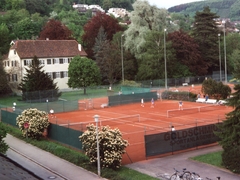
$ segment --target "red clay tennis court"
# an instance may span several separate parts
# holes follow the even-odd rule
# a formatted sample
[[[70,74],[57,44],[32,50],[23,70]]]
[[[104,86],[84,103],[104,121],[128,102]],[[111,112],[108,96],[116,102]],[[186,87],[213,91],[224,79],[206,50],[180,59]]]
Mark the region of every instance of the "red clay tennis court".
[[[183,110],[178,110],[178,101],[170,100],[156,100],[154,108],[151,108],[151,102],[144,103],[146,104],[142,108],[139,100],[139,103],[117,106],[104,108],[92,109],[71,112],[59,113],[55,114],[57,119],[52,119],[52,123],[56,123],[60,125],[67,125],[71,128],[83,131],[86,130],[86,125],[91,124],[95,124],[93,116],[95,115],[99,115],[100,125],[108,125],[112,128],[118,128],[122,132],[123,138],[127,140],[131,144],[126,149],[127,153],[123,155],[123,164],[127,164],[138,161],[145,160],[146,158],[144,139],[144,135],[154,134],[164,132],[170,131],[171,126],[174,126],[176,130],[189,128],[198,125],[214,124],[223,121],[225,118],[225,114],[233,110],[228,106],[211,105],[203,103],[189,102],[183,102]]]

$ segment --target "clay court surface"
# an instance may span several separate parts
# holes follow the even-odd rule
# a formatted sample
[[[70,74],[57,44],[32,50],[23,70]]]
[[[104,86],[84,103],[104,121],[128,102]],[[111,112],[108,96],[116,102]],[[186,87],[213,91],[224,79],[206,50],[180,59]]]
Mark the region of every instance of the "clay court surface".
[[[160,100],[160,99],[156,101],[153,109],[150,102],[146,102],[142,108],[139,99],[139,103],[130,104],[111,107],[81,110],[72,112],[59,113],[55,114],[56,118],[51,120],[52,123],[56,123],[61,125],[65,125],[69,124],[69,127],[75,129],[83,131],[86,130],[86,125],[91,124],[95,124],[93,116],[95,115],[99,115],[99,125],[103,126],[108,125],[112,128],[118,128],[122,133],[124,139],[128,140],[130,145],[126,148],[127,153],[123,155],[123,164],[127,164],[146,159],[145,152],[144,135],[154,134],[164,132],[170,131],[172,126],[174,126],[176,130],[189,128],[202,125],[213,124],[225,120],[225,114],[233,110],[231,107],[217,105],[183,101],[183,110],[179,110],[178,101],[174,100]],[[100,98],[92,101],[99,102],[106,103],[107,98]],[[195,86],[195,91],[199,91]]]

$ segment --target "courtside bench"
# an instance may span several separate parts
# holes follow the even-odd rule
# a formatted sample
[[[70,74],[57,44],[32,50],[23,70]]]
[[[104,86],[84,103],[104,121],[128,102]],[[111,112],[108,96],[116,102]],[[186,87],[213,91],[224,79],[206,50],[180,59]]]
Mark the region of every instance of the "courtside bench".
[[[204,103],[214,104],[218,102],[217,101],[216,99],[208,99],[206,102],[205,98],[199,98],[195,101],[197,102]]]
[[[206,102],[206,103],[213,104],[217,103],[217,100],[215,99],[208,99]]]
[[[198,98],[196,101],[196,102],[205,103],[206,102],[205,98]]]

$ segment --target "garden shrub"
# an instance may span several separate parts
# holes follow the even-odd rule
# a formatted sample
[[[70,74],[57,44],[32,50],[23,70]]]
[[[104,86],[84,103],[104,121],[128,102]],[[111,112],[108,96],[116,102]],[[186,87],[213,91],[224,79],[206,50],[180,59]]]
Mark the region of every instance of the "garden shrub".
[[[36,109],[31,109],[31,108],[23,111],[17,118],[17,124],[21,131],[23,136],[26,137],[30,137],[35,139],[39,139],[42,135],[45,129],[49,126],[48,115],[45,111],[40,111]]]
[[[6,129],[2,124],[2,122],[0,122],[0,153],[5,154],[8,149],[8,146],[3,139],[6,137],[7,133]]]
[[[120,168],[122,159],[122,154],[126,153],[125,152],[125,149],[128,145],[128,141],[123,139],[121,133],[119,129],[112,129],[111,130],[109,126],[103,126],[98,128],[98,134],[100,157],[100,163],[101,167],[116,169]],[[92,124],[87,126],[87,130],[80,136],[79,137],[82,142],[83,148],[83,149],[90,160],[90,163],[97,165],[97,145],[96,132],[96,128],[97,127]]]

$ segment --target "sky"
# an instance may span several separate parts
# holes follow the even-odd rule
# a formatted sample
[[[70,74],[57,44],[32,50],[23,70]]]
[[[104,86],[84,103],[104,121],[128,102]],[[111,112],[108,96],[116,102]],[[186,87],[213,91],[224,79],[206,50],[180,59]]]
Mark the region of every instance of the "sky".
[[[149,0],[147,1],[151,4],[149,5],[155,5],[159,8],[165,8],[167,9],[174,6],[187,3],[191,2],[202,1],[200,0]]]

